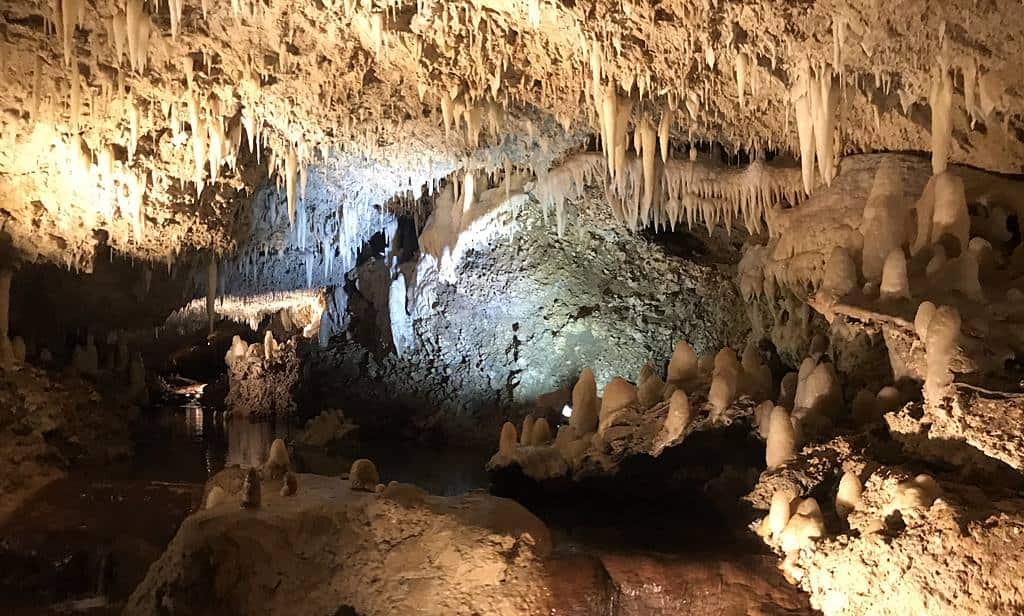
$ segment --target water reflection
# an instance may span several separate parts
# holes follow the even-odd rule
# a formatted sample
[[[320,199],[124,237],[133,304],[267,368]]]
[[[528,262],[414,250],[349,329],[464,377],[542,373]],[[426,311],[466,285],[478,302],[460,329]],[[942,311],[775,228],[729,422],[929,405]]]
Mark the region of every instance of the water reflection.
[[[353,460],[365,457],[375,461],[384,483],[394,480],[416,484],[434,494],[454,495],[489,486],[489,478],[484,467],[491,452],[482,450],[438,449],[407,443],[355,440],[340,447],[320,447],[304,446],[289,439],[290,429],[286,420],[251,422],[244,418],[229,418],[193,402],[182,405],[166,407],[143,417],[142,428],[136,435],[136,457],[132,463],[134,476],[165,480],[187,480],[202,483],[224,468],[232,466],[255,467],[266,462],[271,444],[275,438],[284,438],[292,452],[292,461],[298,471],[334,476],[348,472]]]
[[[223,423],[227,439],[227,449],[225,461],[225,466],[235,466],[252,467],[262,465],[267,459],[271,443],[277,438],[287,438],[287,426],[282,422],[252,422],[242,419],[229,419]]]
[[[202,439],[204,432],[204,413],[203,408],[198,400],[191,400],[184,405],[186,430],[193,439]]]

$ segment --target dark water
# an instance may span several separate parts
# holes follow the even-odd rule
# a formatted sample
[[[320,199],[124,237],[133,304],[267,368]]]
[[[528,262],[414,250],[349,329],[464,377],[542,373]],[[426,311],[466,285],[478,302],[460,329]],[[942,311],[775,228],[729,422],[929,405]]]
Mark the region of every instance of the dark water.
[[[194,403],[147,412],[136,430],[134,456],[108,468],[80,470],[44,488],[0,529],[0,614],[13,616],[69,613],[114,614],[172,539],[182,520],[200,504],[203,483],[227,465],[262,465],[275,437],[292,443],[295,430],[282,423],[225,421]],[[645,503],[601,498],[589,501],[529,503],[530,508],[549,525],[557,547],[548,566],[552,593],[560,599],[553,615],[685,613],[689,614],[810,613],[805,599],[788,587],[774,569],[774,560],[749,542],[736,539],[721,520],[717,521],[698,504],[660,503],[657,498]],[[453,495],[490,486],[485,464],[492,452],[476,450],[438,450],[402,443],[356,442],[335,451],[295,446],[292,463],[301,471],[327,475],[346,473],[356,457],[374,459],[383,480],[414,483],[434,494]],[[686,580],[685,587],[672,589],[674,602],[683,597],[702,609],[677,607],[692,604],[666,602],[665,580]]]
[[[143,415],[134,434],[135,448],[131,458],[107,467],[76,470],[40,491],[0,529],[0,615],[76,613],[114,614],[173,537],[182,520],[200,505],[202,487],[207,479],[228,465],[256,466],[264,462],[275,437],[288,440],[294,430],[282,422],[225,421],[193,402],[184,405],[154,409]],[[354,458],[373,458],[384,481],[413,482],[436,494],[453,495],[488,486],[484,465],[489,453],[481,451],[441,451],[413,446],[371,442],[354,445],[330,453],[312,448],[297,450],[294,461],[303,472],[337,475],[348,471]]]

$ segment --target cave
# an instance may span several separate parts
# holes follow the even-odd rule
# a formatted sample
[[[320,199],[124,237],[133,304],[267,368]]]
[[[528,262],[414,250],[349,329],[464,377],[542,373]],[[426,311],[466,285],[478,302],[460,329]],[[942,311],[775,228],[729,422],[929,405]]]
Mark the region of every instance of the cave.
[[[1020,2],[828,0],[5,0],[0,12],[0,614],[477,616],[874,615],[1024,614],[1024,97]]]

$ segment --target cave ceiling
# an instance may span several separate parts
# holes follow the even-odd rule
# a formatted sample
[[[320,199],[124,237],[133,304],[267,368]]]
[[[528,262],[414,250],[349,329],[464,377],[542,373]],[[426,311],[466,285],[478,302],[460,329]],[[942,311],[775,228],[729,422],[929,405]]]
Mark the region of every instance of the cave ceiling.
[[[684,157],[690,143],[717,143],[728,152],[801,154],[800,100],[832,99],[835,158],[856,152],[933,150],[931,103],[945,78],[952,101],[950,160],[1008,174],[1024,170],[1021,106],[1024,38],[1012,35],[1024,24],[1024,7],[1014,1],[778,1],[466,0],[454,1],[286,0],[7,0],[0,8],[0,238],[23,260],[43,260],[87,270],[100,240],[135,258],[171,262],[189,250],[229,254],[238,249],[245,206],[260,185],[276,184],[291,216],[301,207],[308,176],[329,163],[409,169],[382,175],[378,194],[402,194],[462,167],[492,171],[512,165],[542,173],[569,151],[592,147],[605,131],[603,100],[630,101],[625,124],[669,134],[674,156]]]

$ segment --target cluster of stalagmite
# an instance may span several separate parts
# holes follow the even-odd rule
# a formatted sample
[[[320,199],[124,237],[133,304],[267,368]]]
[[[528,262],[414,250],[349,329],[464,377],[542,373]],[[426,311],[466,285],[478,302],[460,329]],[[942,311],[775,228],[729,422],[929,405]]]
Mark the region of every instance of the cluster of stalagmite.
[[[733,404],[742,397],[759,401],[769,397],[774,389],[771,373],[754,344],[746,346],[741,362],[732,348],[725,348],[702,362],[688,342],[679,341],[667,365],[664,379],[650,363],[642,367],[635,384],[618,375],[610,379],[599,396],[595,377],[591,369],[583,368],[572,390],[571,407],[567,422],[553,430],[548,417],[525,416],[519,430],[509,421],[501,427],[498,452],[491,460],[491,466],[499,467],[518,462],[523,466],[536,463],[544,467],[546,473],[568,472],[579,467],[587,455],[599,456],[611,439],[623,438],[624,432],[636,430],[621,422],[625,418],[652,412],[659,424],[644,451],[655,456],[683,441],[699,415],[703,425],[729,424]],[[694,395],[706,400],[706,404],[692,401]]]
[[[264,334],[264,339],[262,343],[256,343],[248,344],[238,335],[233,336],[231,344],[224,358],[225,364],[230,368],[240,361],[249,360],[271,361],[280,354],[281,344],[274,338],[272,330],[267,329]]]

